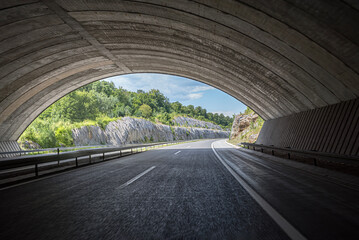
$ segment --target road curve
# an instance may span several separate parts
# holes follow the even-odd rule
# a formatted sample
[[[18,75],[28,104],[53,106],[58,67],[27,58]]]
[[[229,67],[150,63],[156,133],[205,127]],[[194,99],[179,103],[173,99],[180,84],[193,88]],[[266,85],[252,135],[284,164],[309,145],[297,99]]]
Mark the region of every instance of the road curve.
[[[0,239],[142,239],[289,239],[285,233],[247,192],[222,164],[211,149],[212,139],[162,148],[78,169],[0,191]]]

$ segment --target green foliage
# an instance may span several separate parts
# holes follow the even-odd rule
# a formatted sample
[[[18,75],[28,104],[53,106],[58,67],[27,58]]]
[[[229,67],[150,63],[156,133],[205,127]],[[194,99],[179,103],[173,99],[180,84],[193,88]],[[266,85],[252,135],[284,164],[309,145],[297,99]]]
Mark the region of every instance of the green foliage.
[[[247,107],[244,113],[246,115],[248,115],[254,113],[254,111],[248,107]]]
[[[156,115],[156,119],[163,124],[170,125],[172,125],[173,124],[171,120],[171,116],[166,112],[162,113],[160,113]]]
[[[36,119],[27,129],[24,133],[20,138],[20,142],[21,141],[29,140],[37,143],[41,146],[52,146],[56,144],[56,139],[55,135],[53,131],[51,131],[51,127],[52,127],[50,123],[44,120],[40,119]]]
[[[54,132],[57,143],[56,145],[59,146],[72,146],[73,144],[72,131],[71,125],[67,124],[65,124],[57,127]]]
[[[174,128],[170,126],[171,131],[174,137],[176,134]]]
[[[142,117],[153,122],[159,122],[169,125],[173,125],[172,119],[177,116],[186,116],[213,123],[221,126],[225,129],[231,127],[233,121],[233,117],[224,116],[223,114],[211,113],[199,106],[196,107],[192,105],[185,106],[178,102],[170,103],[168,98],[162,94],[159,90],[153,89],[147,92],[140,90],[136,92],[131,92],[120,88],[116,88],[114,84],[104,81],[98,81],[82,87],[77,90],[70,93],[59,100],[43,112],[25,131],[21,136],[19,141],[30,140],[37,143],[44,148],[59,146],[73,146],[72,129],[84,126],[97,125],[105,129],[108,123],[124,116],[131,116]]]
[[[254,142],[250,140],[250,136],[252,135],[259,134],[260,131],[264,123],[264,120],[259,116],[256,120],[256,121],[250,123],[250,126],[241,133],[240,135],[233,139],[230,138],[229,142],[233,144],[238,144],[242,142]],[[254,113],[254,111],[247,107],[244,114],[247,115]]]
[[[145,104],[142,104],[139,108],[139,110],[141,114],[142,117],[146,118],[150,118],[152,114],[152,109],[149,105]]]
[[[92,125],[98,125],[101,129],[105,130],[107,125],[108,125],[110,121],[111,122],[119,119],[117,118],[111,118],[105,115],[104,115],[97,117],[95,122],[97,123]]]

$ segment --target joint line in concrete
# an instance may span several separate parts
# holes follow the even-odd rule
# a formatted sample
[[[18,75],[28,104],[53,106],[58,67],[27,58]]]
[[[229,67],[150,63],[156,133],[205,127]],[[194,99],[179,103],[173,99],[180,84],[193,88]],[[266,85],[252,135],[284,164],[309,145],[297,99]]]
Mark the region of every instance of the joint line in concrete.
[[[54,1],[52,0],[42,0],[43,3],[58,16],[69,26],[76,31],[86,40],[102,54],[112,61],[125,73],[131,73],[131,70],[115,56],[106,48],[95,38],[82,27],[81,24],[72,17],[60,6]]]

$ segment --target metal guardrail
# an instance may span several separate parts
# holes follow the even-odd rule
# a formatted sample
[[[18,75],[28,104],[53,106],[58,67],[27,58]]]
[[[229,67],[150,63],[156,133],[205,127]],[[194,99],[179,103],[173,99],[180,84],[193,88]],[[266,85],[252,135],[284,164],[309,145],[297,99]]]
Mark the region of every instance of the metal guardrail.
[[[22,167],[34,165],[35,167],[35,175],[38,176],[39,172],[38,164],[53,162],[58,162],[58,163],[62,160],[75,159],[76,167],[78,167],[78,158],[80,157],[89,156],[89,164],[91,164],[91,155],[102,154],[103,161],[105,158],[105,153],[118,152],[121,157],[122,151],[130,149],[133,154],[133,149],[172,144],[183,142],[182,140],[177,142],[163,142],[147,144],[129,145],[118,147],[95,148],[89,149],[78,150],[69,152],[58,152],[53,154],[33,155],[21,156],[6,158],[0,158],[0,170],[7,170]],[[17,153],[15,152],[10,152],[10,154]]]
[[[313,163],[316,167],[317,165],[317,159],[322,159],[329,160],[336,163],[342,164],[346,164],[355,166],[359,166],[359,157],[353,156],[335,154],[315,151],[301,150],[295,149],[270,146],[260,144],[246,143],[242,142],[241,144],[248,147],[253,147],[253,150],[260,149],[262,153],[264,148],[265,149],[271,150],[271,154],[275,156],[275,151],[281,152],[285,152],[287,155],[289,160],[291,158],[291,154],[298,156],[310,158],[313,158]]]
[[[87,149],[92,148],[90,149],[101,148],[107,148],[102,145],[96,145],[94,146],[83,146],[69,147],[65,147],[59,148],[61,147],[53,148],[45,148],[41,149],[25,150],[18,151],[4,152],[0,152],[0,157],[1,159],[1,155],[19,154],[20,156],[27,155],[27,153],[34,153],[38,152],[40,155],[40,152],[55,152],[59,154],[60,152],[64,152],[75,149]]]

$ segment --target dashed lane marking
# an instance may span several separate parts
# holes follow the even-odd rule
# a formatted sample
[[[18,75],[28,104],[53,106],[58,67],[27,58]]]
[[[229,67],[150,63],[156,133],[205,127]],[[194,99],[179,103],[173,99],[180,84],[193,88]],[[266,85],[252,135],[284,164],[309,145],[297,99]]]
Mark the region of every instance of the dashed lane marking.
[[[129,185],[137,180],[143,176],[151,171],[155,168],[157,167],[155,166],[153,166],[143,172],[139,174],[125,183],[120,186],[119,188],[123,188]]]

